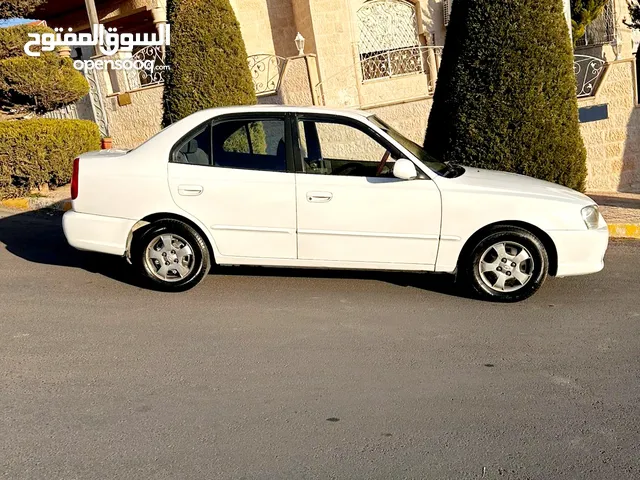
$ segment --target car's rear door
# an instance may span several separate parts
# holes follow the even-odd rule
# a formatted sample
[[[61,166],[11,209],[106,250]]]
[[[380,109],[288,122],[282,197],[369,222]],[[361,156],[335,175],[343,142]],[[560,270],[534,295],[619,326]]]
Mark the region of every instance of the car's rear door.
[[[285,114],[260,114],[256,115],[227,116],[203,125],[177,143],[172,152],[168,170],[170,189],[177,205],[197,218],[210,229],[218,254],[226,257],[292,259],[297,258],[296,230],[295,180],[292,153],[289,141],[290,130]]]

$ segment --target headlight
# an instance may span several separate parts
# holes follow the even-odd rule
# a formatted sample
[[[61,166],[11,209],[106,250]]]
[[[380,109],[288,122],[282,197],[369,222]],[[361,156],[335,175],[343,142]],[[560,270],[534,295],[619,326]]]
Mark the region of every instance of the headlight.
[[[600,219],[600,214],[597,206],[589,206],[582,209],[581,214],[582,212],[582,217],[588,229],[596,229],[599,227]]]

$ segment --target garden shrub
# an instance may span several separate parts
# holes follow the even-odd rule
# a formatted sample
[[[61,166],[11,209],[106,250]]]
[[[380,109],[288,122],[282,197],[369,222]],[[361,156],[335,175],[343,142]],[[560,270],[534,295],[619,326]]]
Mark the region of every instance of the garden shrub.
[[[33,13],[34,10],[47,0],[0,0],[0,19],[17,18],[29,18],[29,14]]]
[[[75,102],[89,92],[89,85],[81,73],[75,69],[70,58],[61,58],[56,51],[44,52],[38,57],[27,56],[23,50],[24,44],[29,40],[28,33],[53,33],[52,28],[23,25],[0,29],[0,107],[6,110],[20,113],[25,112],[44,113]]]
[[[561,0],[455,0],[446,40],[436,91],[425,140],[425,149],[438,158],[471,166],[515,172],[562,184],[578,190],[584,189],[586,174],[586,152],[579,128],[575,77],[573,69],[573,51]]]
[[[18,25],[8,28],[4,28],[0,29],[0,60],[13,57],[25,56],[24,47],[27,41],[31,40],[28,36],[29,33],[37,33],[41,35],[48,33],[53,34],[54,32],[51,28],[43,26],[27,25]],[[31,52],[41,51],[41,46],[35,45],[31,45]]]
[[[0,94],[3,98],[3,102],[7,101],[15,105],[19,105],[37,113],[45,113],[75,102],[89,92],[89,85],[83,76],[73,67],[72,60],[68,58],[61,58],[56,55],[43,55],[39,57],[17,57],[0,61]]]
[[[73,159],[86,151],[100,150],[100,135],[98,127],[94,122],[83,120],[40,119],[8,121],[0,122],[0,198],[4,198],[28,195],[33,189],[43,185],[54,187],[67,184],[71,180]]]
[[[188,1],[168,0],[167,5],[169,21],[172,27],[171,45],[167,49],[167,63],[170,67],[165,78],[163,127],[168,125],[202,109],[235,105],[251,105],[257,103],[254,87],[247,62],[247,54],[238,22],[228,0],[192,0]]]

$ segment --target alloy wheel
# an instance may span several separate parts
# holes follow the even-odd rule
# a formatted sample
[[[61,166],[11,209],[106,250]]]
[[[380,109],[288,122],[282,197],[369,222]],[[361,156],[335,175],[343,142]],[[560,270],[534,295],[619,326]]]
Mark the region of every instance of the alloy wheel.
[[[183,237],[173,234],[162,234],[153,238],[146,248],[145,259],[149,272],[158,279],[165,282],[176,282],[182,280],[187,277],[192,273],[195,263],[193,247]]]
[[[535,265],[531,254],[524,246],[516,242],[499,242],[486,249],[482,255],[478,266],[480,276],[484,284],[493,290],[499,292],[507,293],[517,291],[524,287],[531,279],[533,275]]]

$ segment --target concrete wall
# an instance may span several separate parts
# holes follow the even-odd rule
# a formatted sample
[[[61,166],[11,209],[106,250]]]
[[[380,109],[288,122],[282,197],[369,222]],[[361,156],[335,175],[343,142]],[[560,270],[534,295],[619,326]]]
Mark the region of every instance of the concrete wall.
[[[242,34],[248,55],[263,53],[275,54],[274,39],[266,0],[231,0],[231,4],[241,27]]]
[[[433,100],[429,98],[416,101],[406,102],[372,108],[366,110],[375,114],[387,123],[415,142],[421,145],[423,144],[429,116],[433,104]]]
[[[114,142],[114,148],[130,149],[139,145],[155,134],[160,130],[162,118],[162,96],[164,87],[160,85],[148,87],[130,92],[131,101],[130,105],[119,106],[117,102],[117,96],[108,97],[104,104],[108,115],[110,131]]]
[[[258,97],[258,104],[264,104],[291,105],[308,106],[313,105],[313,99],[309,71],[309,65],[315,65],[315,56],[310,55],[306,56],[289,58],[282,74],[281,82],[279,91],[275,95],[262,96]]]
[[[594,97],[579,100],[579,107],[607,104],[609,109],[609,118],[605,120],[582,124],[581,129],[588,155],[588,174],[587,189],[593,191],[640,191],[640,109],[637,105],[636,67],[633,58],[610,64]]]
[[[294,8],[291,0],[231,0],[231,4],[239,22],[248,55],[267,53],[287,57],[296,55],[295,39],[297,31],[294,19]]]

